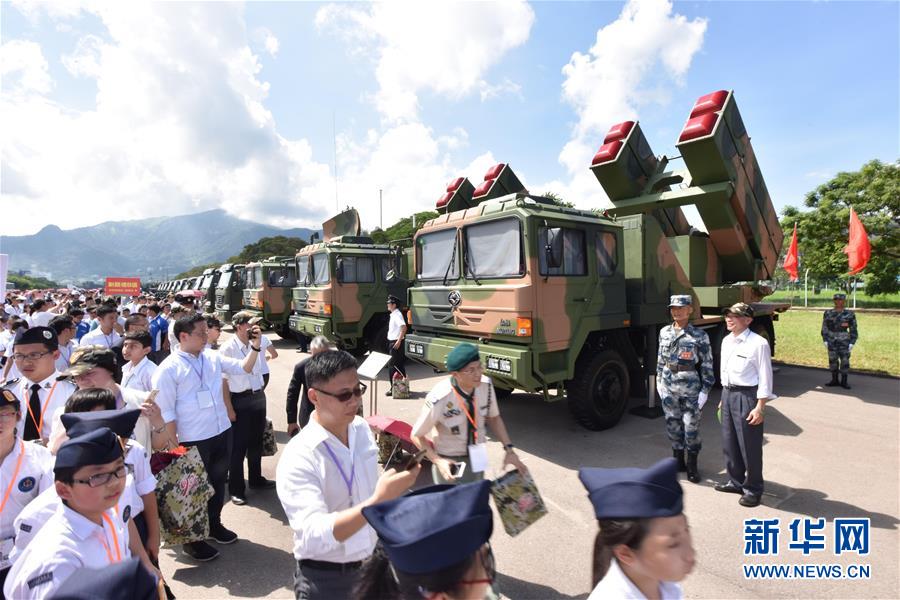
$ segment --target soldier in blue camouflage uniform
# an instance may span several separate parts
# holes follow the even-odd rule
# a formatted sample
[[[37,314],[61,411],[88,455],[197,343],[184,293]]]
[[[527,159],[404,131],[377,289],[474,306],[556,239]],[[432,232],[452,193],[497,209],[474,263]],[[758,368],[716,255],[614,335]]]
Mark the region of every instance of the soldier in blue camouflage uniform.
[[[666,429],[673,448],[673,455],[677,459],[680,471],[687,471],[689,482],[698,483],[700,479],[697,463],[701,444],[699,429],[701,410],[715,381],[712,352],[707,334],[689,323],[692,300],[690,295],[672,295],[670,301],[670,308],[674,323],[663,328],[660,333],[658,348],[656,385],[665,415]],[[688,456],[685,462],[685,450]]]
[[[828,352],[829,368],[833,378],[825,386],[840,386],[846,389],[851,389],[847,382],[850,364],[850,353],[858,337],[856,318],[854,313],[845,308],[846,295],[842,293],[833,294],[834,308],[824,312],[821,332],[822,338]],[[838,372],[840,372],[840,384],[838,380]]]

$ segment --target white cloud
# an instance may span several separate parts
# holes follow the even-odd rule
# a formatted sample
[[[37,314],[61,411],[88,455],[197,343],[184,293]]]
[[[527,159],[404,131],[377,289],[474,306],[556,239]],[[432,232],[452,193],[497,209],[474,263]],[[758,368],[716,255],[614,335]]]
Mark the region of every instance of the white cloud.
[[[48,64],[39,45],[33,41],[13,40],[0,46],[0,77],[2,77],[2,88],[4,93],[22,94],[27,93],[48,93],[54,85],[48,71]]]
[[[265,27],[258,27],[253,30],[252,38],[256,45],[260,46],[273,58],[277,57],[280,47],[280,43],[278,39],[272,31]]]
[[[492,85],[484,80],[487,72],[508,51],[527,42],[535,16],[530,6],[518,0],[512,2],[469,3],[447,2],[380,2],[363,9],[347,5],[328,5],[317,11],[316,24],[320,29],[335,32],[348,42],[351,53],[358,55],[372,53],[376,58],[376,77],[380,87],[374,96],[376,108],[389,122],[402,122],[418,120],[418,93],[426,91],[457,99],[478,91],[484,100],[504,91],[518,93],[519,87],[506,79],[501,85]]]
[[[689,20],[682,15],[674,14],[670,0],[629,0],[615,21],[598,29],[594,44],[585,52],[574,52],[562,71],[565,78],[562,87],[562,98],[573,107],[578,117],[569,140],[560,151],[559,161],[567,170],[570,179],[552,181],[540,186],[539,191],[552,190],[586,208],[594,208],[608,205],[605,193],[587,167],[610,125],[624,120],[637,118],[641,106],[668,104],[670,87],[682,85],[693,58],[702,46],[707,24],[704,18]]]

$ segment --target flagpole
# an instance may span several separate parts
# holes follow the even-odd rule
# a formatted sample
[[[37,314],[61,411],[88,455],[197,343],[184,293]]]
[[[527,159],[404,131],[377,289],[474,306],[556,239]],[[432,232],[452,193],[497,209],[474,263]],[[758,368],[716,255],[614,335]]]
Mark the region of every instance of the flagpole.
[[[804,307],[808,307],[808,275],[810,270],[808,267],[805,271],[804,281],[805,279],[804,288]]]
[[[856,309],[857,305],[857,295],[856,291],[858,279],[857,277],[854,277],[853,282],[853,309]]]

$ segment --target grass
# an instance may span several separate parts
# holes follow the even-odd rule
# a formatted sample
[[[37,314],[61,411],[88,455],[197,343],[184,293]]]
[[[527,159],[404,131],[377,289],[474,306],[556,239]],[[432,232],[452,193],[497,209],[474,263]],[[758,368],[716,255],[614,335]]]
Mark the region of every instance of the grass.
[[[864,313],[856,315],[859,332],[859,339],[852,352],[851,359],[851,370],[900,376],[900,316]],[[827,353],[820,334],[822,318],[822,312],[813,312],[788,310],[780,315],[779,320],[775,322],[776,344],[776,360],[786,363],[828,368]]]
[[[869,296],[861,290],[857,290],[857,308],[881,308],[900,309],[900,293]],[[764,301],[773,302],[789,302],[795,306],[804,307],[804,291],[802,286],[797,290],[779,290],[771,295],[766,297]],[[821,290],[819,294],[814,294],[812,288],[809,289],[808,307],[833,307],[832,295],[839,290],[827,289]],[[847,294],[846,306],[853,308],[852,294]]]

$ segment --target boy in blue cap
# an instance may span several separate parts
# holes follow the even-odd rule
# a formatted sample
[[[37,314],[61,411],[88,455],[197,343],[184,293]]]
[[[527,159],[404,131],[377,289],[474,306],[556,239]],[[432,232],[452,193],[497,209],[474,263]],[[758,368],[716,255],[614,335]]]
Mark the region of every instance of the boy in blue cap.
[[[593,590],[587,600],[660,598],[664,600],[683,598],[683,593],[679,583],[694,569],[695,557],[686,517],[683,512],[683,493],[677,477],[678,465],[674,458],[667,458],[646,469],[632,468],[609,469],[597,468],[583,468],[579,470],[579,478],[589,494],[599,526],[594,548],[593,569]]]
[[[378,535],[380,546],[364,569],[354,596],[360,598],[446,600],[456,598],[484,598],[493,596],[491,588],[495,575],[493,556],[489,543],[493,528],[493,515],[489,505],[490,481],[456,485],[439,485],[415,491],[397,499],[363,508],[363,515]]]
[[[130,558],[128,528],[114,509],[124,490],[127,471],[119,438],[109,428],[104,427],[69,440],[59,448],[54,469],[55,485],[62,504],[14,564],[4,587],[5,597],[20,599],[39,599],[46,598],[64,585],[67,578],[80,567],[100,568]],[[156,572],[148,563],[148,569]]]

